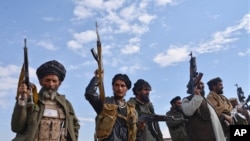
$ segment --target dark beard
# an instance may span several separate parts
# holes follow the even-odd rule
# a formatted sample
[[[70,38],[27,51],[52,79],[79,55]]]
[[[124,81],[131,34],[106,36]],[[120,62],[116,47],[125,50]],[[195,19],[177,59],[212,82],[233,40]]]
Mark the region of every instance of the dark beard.
[[[182,108],[180,107],[175,107],[175,110],[179,112],[182,112]]]
[[[149,95],[140,95],[140,100],[145,103],[146,103],[150,102]]]
[[[40,93],[42,94],[43,99],[47,99],[54,100],[57,94],[57,90],[52,89],[43,87],[44,88],[42,88]]]

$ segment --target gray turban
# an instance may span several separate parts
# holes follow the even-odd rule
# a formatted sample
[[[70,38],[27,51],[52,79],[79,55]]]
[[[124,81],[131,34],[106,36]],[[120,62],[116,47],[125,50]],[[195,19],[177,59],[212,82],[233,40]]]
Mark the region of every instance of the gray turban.
[[[39,67],[36,72],[37,76],[39,80],[41,79],[47,75],[57,75],[60,81],[63,81],[65,77],[66,73],[66,71],[63,65],[57,61],[55,60],[50,61],[46,62]]]

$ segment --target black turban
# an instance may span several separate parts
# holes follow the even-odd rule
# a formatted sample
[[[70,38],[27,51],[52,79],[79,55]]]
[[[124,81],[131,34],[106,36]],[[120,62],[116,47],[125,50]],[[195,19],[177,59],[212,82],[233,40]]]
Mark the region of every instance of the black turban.
[[[179,96],[177,96],[171,100],[170,103],[172,106],[177,100],[181,100],[181,97]]]
[[[130,89],[131,87],[131,82],[129,78],[126,74],[117,74],[113,77],[112,84],[113,86],[116,80],[120,80],[124,81],[127,88]]]
[[[133,90],[133,94],[136,95],[137,95],[137,91],[140,91],[145,87],[151,91],[151,87],[149,83],[146,81],[142,79],[138,79],[136,82],[135,84],[134,82],[134,86],[132,90]]]
[[[50,61],[46,62],[39,67],[36,72],[37,76],[39,80],[46,76],[47,75],[57,75],[60,81],[63,81],[65,77],[66,71],[63,65],[57,61],[55,60]]]

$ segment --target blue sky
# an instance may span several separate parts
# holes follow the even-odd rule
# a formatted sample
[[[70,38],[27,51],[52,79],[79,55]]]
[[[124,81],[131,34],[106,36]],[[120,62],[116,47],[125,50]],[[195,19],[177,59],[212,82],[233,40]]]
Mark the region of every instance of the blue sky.
[[[92,77],[97,65],[90,51],[91,48],[96,48],[95,22],[98,22],[103,51],[103,62],[105,74],[104,83],[107,97],[112,95],[111,86],[112,77],[117,73],[127,73],[133,83],[138,79],[144,79],[150,83],[152,87],[150,96],[157,114],[165,114],[170,108],[169,100],[178,95],[182,97],[187,96],[186,87],[189,77],[189,53],[192,51],[197,60],[198,71],[204,74],[203,79],[205,83],[211,79],[218,76],[223,79],[224,93],[228,98],[237,97],[235,83],[241,86],[246,96],[250,94],[249,72],[250,64],[249,58],[250,50],[250,42],[249,38],[250,28],[250,22],[249,1],[227,0],[211,0],[207,1],[193,0],[96,0],[45,0],[41,1],[23,0],[0,1],[0,41],[1,45],[0,66],[0,113],[1,119],[0,126],[1,140],[11,140],[15,134],[11,131],[10,124],[11,115],[13,110],[19,73],[23,62],[23,54],[24,38],[27,39],[29,58],[30,80],[40,88],[35,72],[38,67],[46,61],[55,59],[63,63],[67,70],[66,78],[58,91],[63,94],[71,101],[81,124],[79,140],[93,141],[93,134],[95,125],[94,121],[95,113],[91,106],[85,99],[84,94],[85,88]],[[161,127],[164,137],[170,137],[165,122],[160,122]],[[131,89],[124,98],[128,99],[133,96]],[[206,84],[206,95],[208,90]]]

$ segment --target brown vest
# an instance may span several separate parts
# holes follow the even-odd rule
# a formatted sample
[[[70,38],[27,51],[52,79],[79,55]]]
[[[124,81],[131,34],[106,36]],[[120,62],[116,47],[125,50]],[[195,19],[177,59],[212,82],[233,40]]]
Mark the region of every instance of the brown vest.
[[[200,106],[192,116],[188,117],[188,121],[187,128],[189,139],[191,141],[214,141],[216,140],[215,137],[213,130],[213,129],[210,117],[210,113],[208,108],[207,103],[205,100],[203,100]]]

